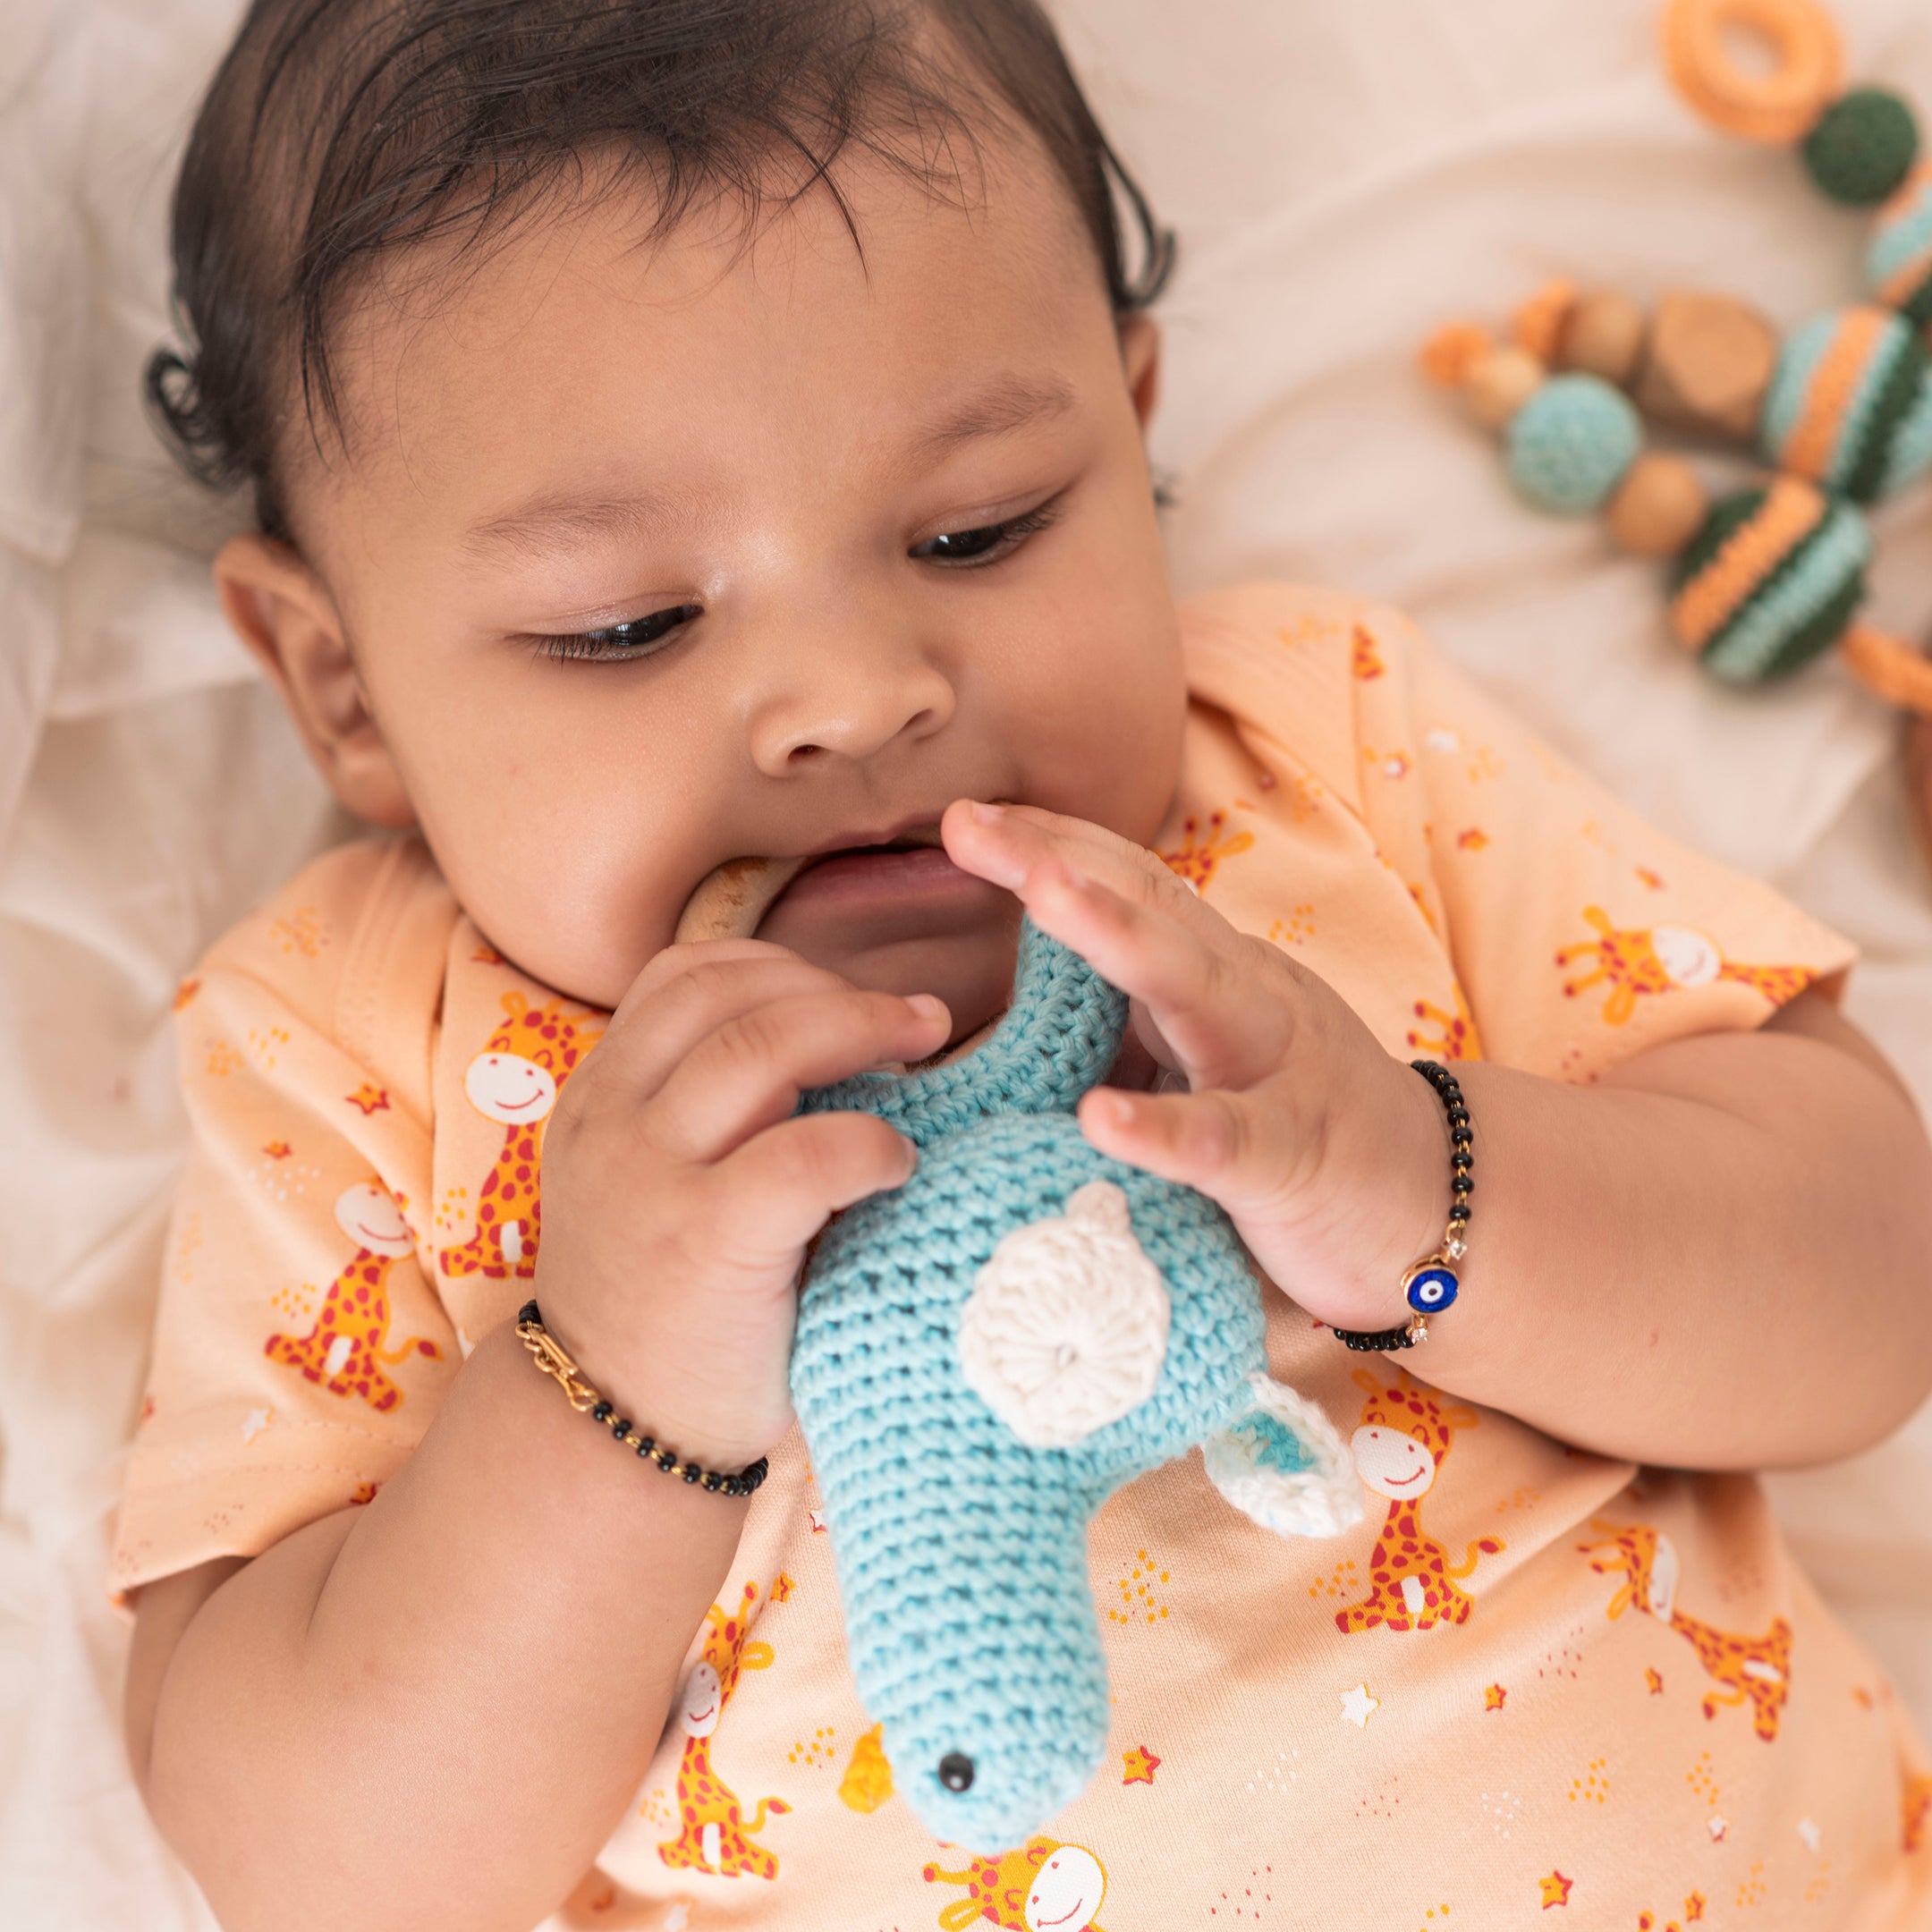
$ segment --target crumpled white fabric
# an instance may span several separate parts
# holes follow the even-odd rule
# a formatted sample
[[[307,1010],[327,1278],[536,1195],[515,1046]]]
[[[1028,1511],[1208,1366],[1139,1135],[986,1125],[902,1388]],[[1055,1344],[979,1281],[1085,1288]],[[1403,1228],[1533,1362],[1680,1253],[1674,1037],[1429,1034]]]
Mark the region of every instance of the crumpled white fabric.
[[[1560,743],[1672,829],[1772,877],[1868,946],[1850,1004],[1932,1105],[1932,889],[1910,844],[1885,716],[1827,670],[1775,695],[1742,699],[1703,685],[1665,640],[1654,573],[1613,556],[1595,526],[1543,521],[1510,500],[1492,447],[1413,376],[1415,343],[1446,314],[1500,314],[1551,273],[1649,291],[1682,280],[1750,294],[1785,323],[1854,295],[1861,225],[1819,204],[1785,155],[1729,146],[1689,120],[1656,77],[1652,0],[1051,0],[1110,131],[1187,245],[1167,316],[1166,395],[1154,447],[1180,498],[1169,529],[1182,590],[1268,573],[1311,577],[1393,597]],[[141,414],[137,370],[166,325],[164,207],[192,104],[240,13],[240,0],[6,0],[0,60],[0,997],[11,1020],[0,1038],[0,1926],[45,1932],[206,1932],[213,1921],[148,1824],[121,1758],[116,1709],[126,1631],[105,1601],[105,1547],[120,1449],[138,1401],[165,1203],[182,1137],[165,1022],[172,986],[215,935],[341,827],[270,694],[221,630],[204,564],[238,515],[177,479]],[[1815,1579],[1881,1656],[1932,1732],[1932,1420],[1869,1457],[1774,1486]],[[1932,19],[1919,0],[1839,0],[1856,73],[1879,74],[1932,105]],[[1918,635],[1932,619],[1932,490],[1884,512],[1877,614]]]

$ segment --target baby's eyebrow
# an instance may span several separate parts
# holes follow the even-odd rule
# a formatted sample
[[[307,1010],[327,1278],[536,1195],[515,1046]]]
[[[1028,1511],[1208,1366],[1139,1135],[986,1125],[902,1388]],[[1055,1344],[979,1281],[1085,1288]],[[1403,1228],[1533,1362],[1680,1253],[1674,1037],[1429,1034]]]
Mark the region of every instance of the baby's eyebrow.
[[[462,551],[482,559],[501,552],[540,555],[559,541],[588,541],[607,537],[631,535],[658,513],[663,506],[657,498],[642,494],[623,496],[592,496],[553,492],[540,495],[471,525],[460,540]]]
[[[1013,373],[999,377],[970,394],[928,426],[915,439],[915,446],[926,454],[980,437],[1008,434],[1066,413],[1075,408],[1077,398],[1072,387],[1056,377],[1036,377]]]

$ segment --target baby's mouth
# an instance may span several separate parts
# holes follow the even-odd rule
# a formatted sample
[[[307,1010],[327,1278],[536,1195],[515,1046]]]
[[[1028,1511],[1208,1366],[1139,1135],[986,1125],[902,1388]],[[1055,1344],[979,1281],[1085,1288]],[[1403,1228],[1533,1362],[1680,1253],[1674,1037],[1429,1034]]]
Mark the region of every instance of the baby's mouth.
[[[725,861],[701,881],[686,903],[675,930],[674,943],[754,936],[772,909],[802,874],[824,868],[829,879],[843,871],[857,871],[882,862],[890,863],[894,855],[943,851],[937,824],[914,827],[882,843],[847,846],[804,855],[765,858],[747,856]],[[907,866],[931,863],[907,857]]]

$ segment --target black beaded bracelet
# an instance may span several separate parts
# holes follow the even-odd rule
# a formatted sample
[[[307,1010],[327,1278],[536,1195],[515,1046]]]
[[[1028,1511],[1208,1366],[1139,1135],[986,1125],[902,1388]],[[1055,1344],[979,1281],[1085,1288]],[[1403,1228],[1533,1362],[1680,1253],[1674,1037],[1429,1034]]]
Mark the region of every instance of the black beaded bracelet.
[[[1379,1332],[1333,1331],[1346,1346],[1356,1352],[1386,1352],[1408,1349],[1427,1339],[1428,1317],[1452,1305],[1460,1292],[1460,1278],[1455,1267],[1466,1253],[1465,1235],[1470,1216],[1473,1157],[1470,1118],[1457,1081],[1445,1066],[1431,1060],[1416,1060],[1410,1064],[1433,1086],[1445,1110],[1451,1140],[1452,1207],[1442,1245],[1403,1275],[1404,1297],[1413,1312],[1408,1322]]]
[[[518,1312],[517,1332],[538,1368],[559,1383],[574,1409],[589,1414],[597,1423],[608,1427],[614,1440],[666,1473],[723,1496],[749,1496],[759,1487],[768,1473],[768,1459],[762,1457],[733,1476],[705,1470],[636,1431],[630,1419],[613,1419],[615,1407],[585,1379],[575,1361],[543,1325],[538,1302],[531,1299]]]

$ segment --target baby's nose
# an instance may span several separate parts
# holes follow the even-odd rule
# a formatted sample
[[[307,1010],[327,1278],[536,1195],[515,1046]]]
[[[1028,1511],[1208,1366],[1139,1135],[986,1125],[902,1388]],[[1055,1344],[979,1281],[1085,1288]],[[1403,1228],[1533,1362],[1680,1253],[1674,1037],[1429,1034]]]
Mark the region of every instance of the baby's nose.
[[[950,724],[958,706],[953,681],[918,642],[895,626],[828,627],[829,635],[794,632],[773,640],[763,694],[750,710],[750,753],[758,770],[773,777],[791,777],[828,757],[863,761],[900,740],[916,741],[932,736]]]

